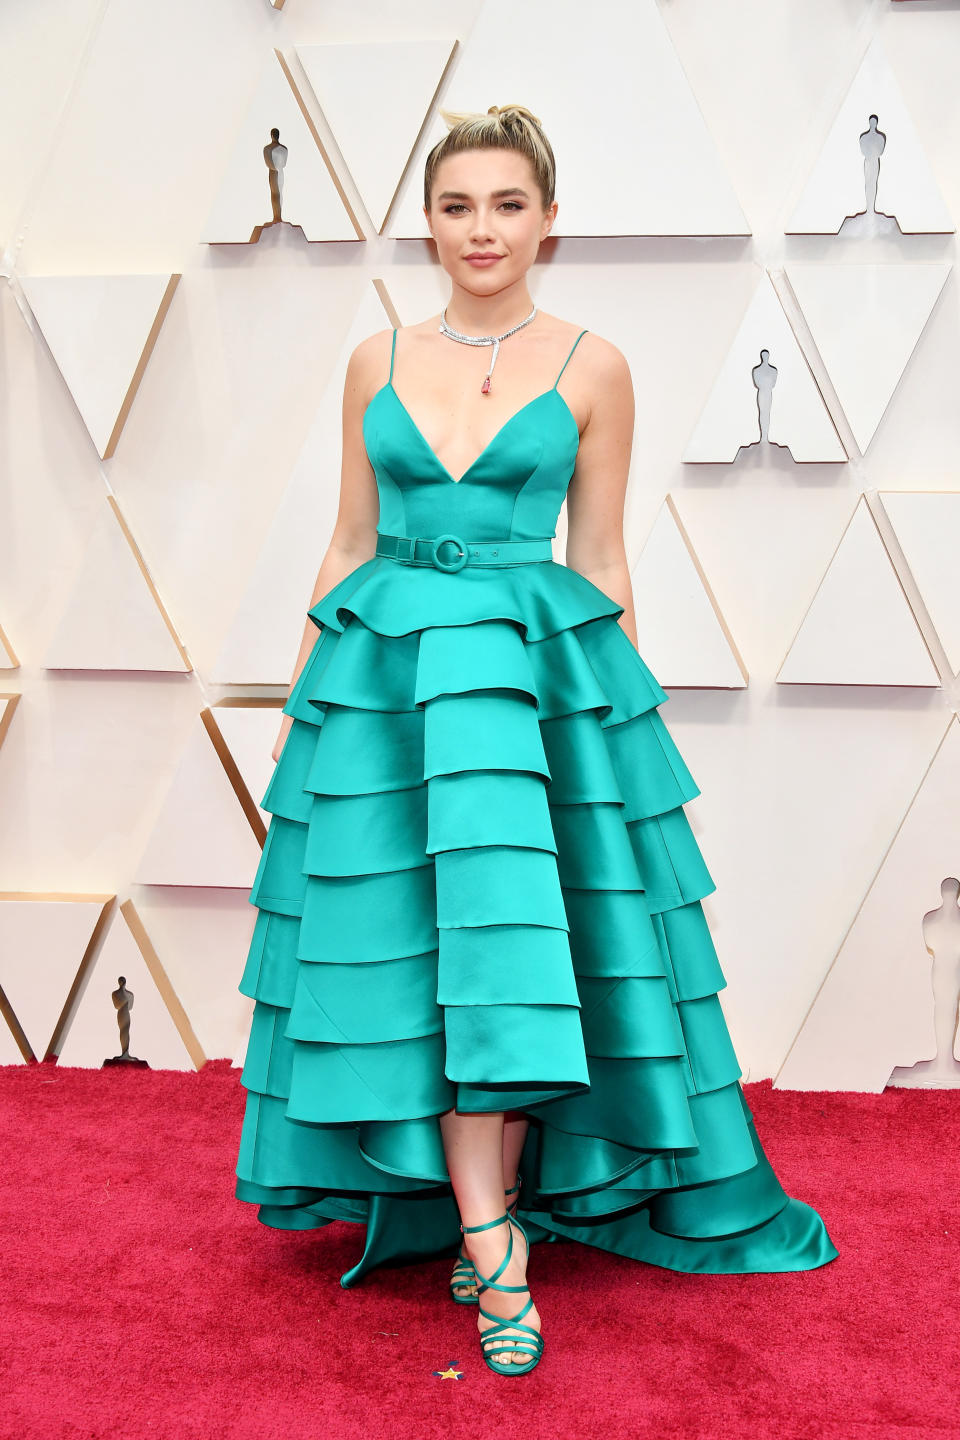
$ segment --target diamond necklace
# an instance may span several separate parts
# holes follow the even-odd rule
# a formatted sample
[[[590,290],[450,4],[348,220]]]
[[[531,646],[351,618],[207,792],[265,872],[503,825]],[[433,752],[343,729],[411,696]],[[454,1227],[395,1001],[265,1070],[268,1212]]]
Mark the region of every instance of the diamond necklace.
[[[492,373],[497,359],[501,341],[530,323],[538,312],[535,304],[529,315],[517,325],[497,336],[467,336],[455,330],[446,323],[446,306],[441,314],[440,332],[457,341],[471,345],[493,345],[490,367],[481,387],[481,393],[488,394],[490,390]]]

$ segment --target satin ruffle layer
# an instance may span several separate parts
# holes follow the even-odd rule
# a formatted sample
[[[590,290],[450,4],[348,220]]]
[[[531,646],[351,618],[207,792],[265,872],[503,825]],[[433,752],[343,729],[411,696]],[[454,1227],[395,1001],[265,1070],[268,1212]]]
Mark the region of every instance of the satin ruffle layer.
[[[460,1237],[438,1120],[444,1110],[523,1110],[531,1114],[520,1213],[538,1239],[563,1235],[675,1270],[717,1272],[809,1270],[837,1255],[817,1212],[783,1193],[757,1138],[717,993],[726,984],[699,901],[715,888],[682,807],[700,792],[656,708],[668,698],[616,621],[623,609],[577,572],[551,561],[453,574],[407,567],[379,556],[360,565],[308,612],[321,631],[284,709],[294,720],[262,804],[273,815],[250,899],[259,911],[240,990],[256,1001],[242,1081],[248,1093],[237,1168],[237,1197],[259,1204],[259,1219],[278,1228],[312,1228],[340,1218],[366,1222],[365,1253],[341,1283],[351,1284],[376,1265],[454,1251]]]

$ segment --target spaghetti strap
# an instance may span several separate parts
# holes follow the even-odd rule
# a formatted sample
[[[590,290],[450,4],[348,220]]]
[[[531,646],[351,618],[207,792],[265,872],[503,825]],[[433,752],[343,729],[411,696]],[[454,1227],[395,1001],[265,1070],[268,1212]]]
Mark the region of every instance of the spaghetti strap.
[[[580,340],[584,334],[588,333],[586,329],[580,332],[563,365],[552,388],[556,389],[565,368],[578,345]]]
[[[397,329],[393,328],[393,334],[391,352],[390,370],[388,378],[388,383],[392,383],[392,378],[394,366],[395,346],[396,345]]]

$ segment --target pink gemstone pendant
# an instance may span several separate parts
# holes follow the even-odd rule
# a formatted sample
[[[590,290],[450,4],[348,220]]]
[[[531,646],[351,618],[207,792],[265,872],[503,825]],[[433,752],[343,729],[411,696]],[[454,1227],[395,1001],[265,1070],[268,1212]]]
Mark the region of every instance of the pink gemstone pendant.
[[[484,380],[481,389],[481,393],[487,394],[490,390],[490,376],[488,375]]]

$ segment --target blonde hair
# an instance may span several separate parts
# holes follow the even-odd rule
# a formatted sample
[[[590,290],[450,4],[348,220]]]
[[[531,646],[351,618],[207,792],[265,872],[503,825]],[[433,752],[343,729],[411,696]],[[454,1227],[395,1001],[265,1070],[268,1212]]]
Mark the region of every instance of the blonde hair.
[[[531,164],[545,210],[554,200],[556,178],[554,153],[538,118],[522,105],[493,106],[485,114],[478,112],[459,113],[443,110],[439,112],[448,127],[448,134],[436,144],[427,156],[424,174],[424,204],[429,209],[431,205],[431,194],[438,164],[446,157],[466,150],[499,148],[513,150],[527,157]]]

